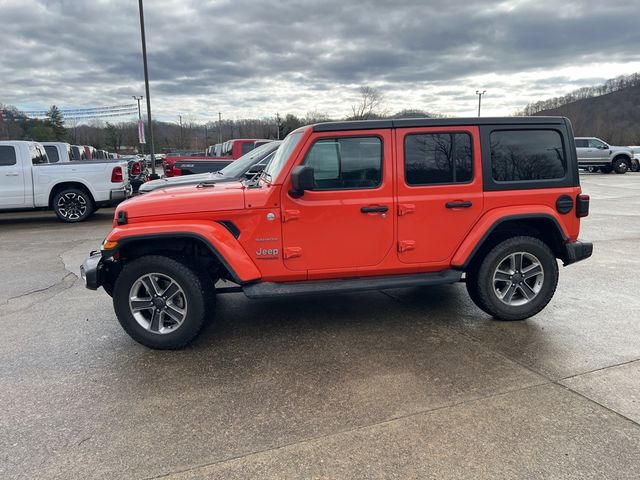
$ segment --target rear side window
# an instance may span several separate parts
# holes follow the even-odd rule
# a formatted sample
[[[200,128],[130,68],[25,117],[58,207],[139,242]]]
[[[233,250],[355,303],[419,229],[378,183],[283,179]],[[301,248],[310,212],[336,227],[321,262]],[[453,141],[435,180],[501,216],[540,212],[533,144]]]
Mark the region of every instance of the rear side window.
[[[59,160],[59,155],[56,147],[54,146],[44,146],[45,150],[50,163],[57,163]]]
[[[575,139],[575,144],[577,148],[587,148],[588,146],[588,140],[584,139]]]
[[[35,146],[31,148],[32,165],[36,165],[41,164],[45,164],[49,161],[48,160],[46,153],[40,146]]]
[[[304,164],[314,168],[315,190],[357,189],[374,188],[381,184],[382,176],[382,141],[376,137],[348,137],[350,138],[326,139],[319,140],[315,143],[305,157]]]
[[[404,144],[405,178],[407,185],[413,186],[458,183],[469,183],[473,177],[472,143],[470,135],[466,133],[430,133],[428,134],[411,134],[406,136]]]
[[[7,166],[16,165],[17,162],[15,148],[11,146],[0,146],[0,166]]]
[[[245,142],[241,145],[241,154],[244,155],[247,153],[248,153],[254,149],[255,147],[253,143]]]
[[[554,130],[514,130],[510,131],[493,131],[490,136],[490,147],[492,174],[493,179],[498,182],[531,181],[563,178],[566,173],[566,158],[561,136],[559,132]]]

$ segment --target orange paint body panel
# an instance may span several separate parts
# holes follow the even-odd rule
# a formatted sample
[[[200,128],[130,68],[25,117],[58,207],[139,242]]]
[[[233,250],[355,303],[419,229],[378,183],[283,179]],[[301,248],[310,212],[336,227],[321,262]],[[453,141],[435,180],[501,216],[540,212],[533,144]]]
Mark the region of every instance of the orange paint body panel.
[[[125,237],[178,233],[193,233],[207,240],[226,260],[244,282],[257,280],[281,282],[361,276],[395,275],[437,271],[463,267],[477,246],[496,223],[507,216],[538,215],[555,219],[567,241],[575,241],[578,237],[580,221],[573,210],[566,214],[559,213],[555,202],[563,195],[576,200],[581,191],[579,186],[572,187],[488,190],[484,184],[483,165],[488,161],[484,156],[480,126],[471,124],[455,126],[425,126],[332,131],[314,131],[312,127],[300,129],[300,139],[275,178],[252,186],[238,182],[222,183],[209,188],[190,186],[157,191],[122,203],[116,213],[126,211],[129,224],[120,226],[114,221],[114,229],[107,238],[115,241]],[[302,165],[316,142],[355,138],[373,139],[381,145],[380,183],[367,188],[308,190],[301,196],[292,195],[291,171]],[[405,147],[408,135],[461,134],[470,140],[471,174],[469,181],[446,184],[410,185],[407,180]],[[233,222],[240,233],[237,238],[219,222]]]

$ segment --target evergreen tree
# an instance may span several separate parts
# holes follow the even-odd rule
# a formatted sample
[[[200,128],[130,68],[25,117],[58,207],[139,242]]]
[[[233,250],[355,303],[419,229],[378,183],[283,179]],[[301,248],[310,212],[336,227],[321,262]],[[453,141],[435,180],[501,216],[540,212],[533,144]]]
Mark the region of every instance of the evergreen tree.
[[[66,136],[66,130],[64,126],[64,119],[62,113],[56,105],[52,105],[46,114],[48,126],[52,129],[55,135],[55,139],[59,141],[65,140]]]

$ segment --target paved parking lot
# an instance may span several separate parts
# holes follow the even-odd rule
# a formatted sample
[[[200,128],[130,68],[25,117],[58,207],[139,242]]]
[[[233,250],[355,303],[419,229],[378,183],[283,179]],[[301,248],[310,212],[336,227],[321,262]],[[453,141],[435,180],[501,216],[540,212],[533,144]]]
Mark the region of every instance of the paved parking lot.
[[[0,339],[0,478],[148,478],[189,479],[214,478],[472,478],[639,478],[640,463],[640,174],[582,175],[583,189],[592,196],[591,215],[583,224],[583,237],[594,241],[595,255],[585,262],[563,269],[555,299],[541,314],[523,323],[494,322],[471,303],[463,285],[297,299],[250,301],[240,293],[219,298],[216,318],[192,347],[179,352],[156,352],[136,344],[121,330],[106,292],[88,292],[77,277],[78,266],[88,251],[97,247],[109,229],[113,210],[102,210],[83,225],[63,225],[49,212],[0,215]]]

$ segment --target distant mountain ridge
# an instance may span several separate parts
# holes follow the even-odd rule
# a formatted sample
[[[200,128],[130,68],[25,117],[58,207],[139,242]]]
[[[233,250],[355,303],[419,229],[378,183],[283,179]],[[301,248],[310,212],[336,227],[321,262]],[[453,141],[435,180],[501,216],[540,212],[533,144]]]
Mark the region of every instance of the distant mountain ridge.
[[[576,136],[596,136],[610,143],[620,145],[640,145],[640,72],[632,75],[619,77],[609,80],[605,84],[592,87],[585,87],[563,96],[537,102],[527,105],[524,110],[515,115],[558,115],[568,117],[571,121]]]
[[[596,136],[614,145],[640,145],[640,86],[634,86],[601,96],[579,100],[559,107],[538,112],[534,115],[559,115],[567,117],[571,120],[573,127],[576,136]]]

